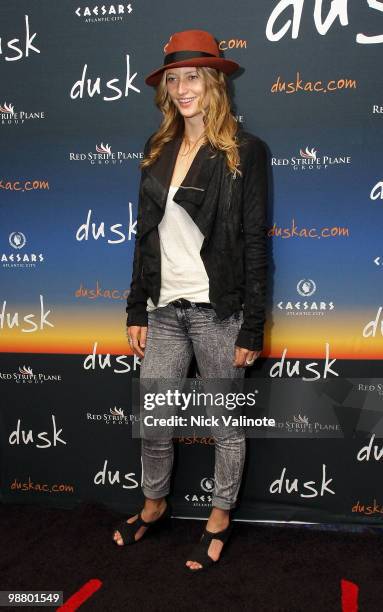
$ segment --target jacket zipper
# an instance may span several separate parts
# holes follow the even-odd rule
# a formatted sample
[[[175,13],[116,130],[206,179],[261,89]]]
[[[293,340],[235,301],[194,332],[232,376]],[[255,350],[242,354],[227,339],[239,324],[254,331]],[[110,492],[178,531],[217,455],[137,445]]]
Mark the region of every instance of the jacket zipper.
[[[194,189],[202,191],[205,191],[205,189],[192,186],[186,186],[180,185],[179,188]]]

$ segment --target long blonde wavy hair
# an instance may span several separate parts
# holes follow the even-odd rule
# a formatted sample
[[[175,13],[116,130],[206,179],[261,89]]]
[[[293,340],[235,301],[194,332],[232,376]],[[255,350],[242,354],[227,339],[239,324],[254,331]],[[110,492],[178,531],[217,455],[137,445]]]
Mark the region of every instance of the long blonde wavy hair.
[[[238,125],[232,113],[228,90],[227,76],[222,71],[208,67],[197,67],[196,71],[202,77],[205,87],[205,95],[210,94],[208,109],[203,109],[203,100],[198,99],[198,108],[202,112],[205,129],[205,136],[202,142],[209,142],[212,147],[225,152],[227,166],[230,173],[243,175],[239,168],[240,159],[238,149],[238,140],[237,135]],[[166,70],[164,70],[161,80],[156,90],[155,103],[164,116],[159,128],[152,138],[149,152],[140,163],[141,168],[151,165],[159,156],[164,145],[175,137],[184,134],[184,119],[169,96],[166,83]]]

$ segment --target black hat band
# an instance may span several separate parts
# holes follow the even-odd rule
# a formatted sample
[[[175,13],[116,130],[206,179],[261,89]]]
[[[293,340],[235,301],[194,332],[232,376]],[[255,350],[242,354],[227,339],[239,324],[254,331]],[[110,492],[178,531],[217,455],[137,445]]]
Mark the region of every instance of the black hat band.
[[[190,51],[179,51],[167,54],[164,59],[164,65],[175,62],[181,61],[198,57],[212,57],[217,58],[217,56],[213,54],[205,52],[199,51]]]

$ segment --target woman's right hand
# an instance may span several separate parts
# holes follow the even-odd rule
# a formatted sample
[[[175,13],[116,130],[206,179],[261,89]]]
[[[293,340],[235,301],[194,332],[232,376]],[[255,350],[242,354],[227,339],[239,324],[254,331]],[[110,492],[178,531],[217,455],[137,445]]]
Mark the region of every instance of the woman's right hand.
[[[147,326],[137,326],[133,325],[127,327],[127,335],[129,342],[134,354],[142,359],[144,357],[144,353],[146,342],[147,330]]]

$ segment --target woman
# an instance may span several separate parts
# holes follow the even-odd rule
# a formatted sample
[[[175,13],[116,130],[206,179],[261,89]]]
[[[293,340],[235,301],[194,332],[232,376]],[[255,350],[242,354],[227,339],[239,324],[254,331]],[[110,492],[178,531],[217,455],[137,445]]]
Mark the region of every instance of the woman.
[[[226,77],[239,67],[236,63],[220,57],[217,43],[211,34],[200,29],[174,33],[164,48],[164,65],[146,78],[146,84],[157,86],[156,101],[164,116],[160,129],[146,142],[142,170],[132,282],[127,303],[127,333],[133,352],[142,359],[140,377],[184,379],[194,353],[202,378],[243,378],[246,367],[253,364],[262,351],[266,281],[266,161],[265,148],[259,138],[240,129],[231,112]],[[201,538],[186,561],[186,566],[193,571],[205,569],[217,562],[231,531],[230,510],[235,507],[245,459],[245,437],[242,428],[231,431],[219,431],[215,438],[215,485],[210,516]],[[137,542],[147,530],[160,525],[169,512],[167,501],[173,462],[173,439],[147,439],[142,437],[143,490],[145,501],[142,511],[118,525],[113,537],[118,545]]]

